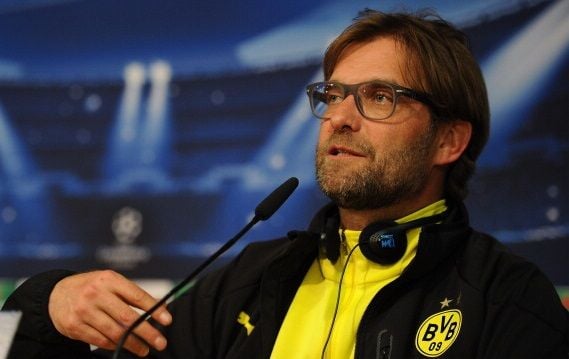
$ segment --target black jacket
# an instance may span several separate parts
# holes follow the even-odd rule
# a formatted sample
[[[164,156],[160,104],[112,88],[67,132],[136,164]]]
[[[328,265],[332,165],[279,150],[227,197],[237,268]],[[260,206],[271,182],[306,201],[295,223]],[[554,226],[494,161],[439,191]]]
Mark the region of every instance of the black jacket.
[[[426,226],[422,230],[416,257],[402,275],[376,294],[362,317],[356,339],[356,358],[421,358],[427,355],[451,358],[567,358],[569,350],[569,314],[562,306],[553,286],[535,266],[512,254],[494,239],[469,228],[465,207],[456,206],[444,223]],[[318,238],[324,220],[322,212],[314,218],[308,231],[289,233],[288,238],[250,244],[227,266],[206,276],[170,307],[175,321],[165,332],[169,342],[165,353],[152,353],[156,358],[268,358],[290,304],[309,267],[318,255]],[[5,308],[24,310],[25,316],[12,353],[14,358],[28,358],[24,354],[53,352],[56,358],[64,352],[75,351],[75,357],[88,352],[88,347],[59,337],[47,317],[47,298],[55,282],[69,273],[50,272],[28,280],[7,301]],[[241,312],[246,312],[255,328],[250,334],[237,320]],[[294,359],[294,347],[290,356]]]

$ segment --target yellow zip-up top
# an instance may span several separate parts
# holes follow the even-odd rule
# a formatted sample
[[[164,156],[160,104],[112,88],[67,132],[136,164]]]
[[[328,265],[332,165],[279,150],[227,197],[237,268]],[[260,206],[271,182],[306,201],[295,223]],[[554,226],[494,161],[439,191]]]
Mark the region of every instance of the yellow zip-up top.
[[[358,242],[360,231],[340,230],[345,240],[346,250],[342,250],[339,260],[334,264],[326,258],[321,258],[314,261],[304,278],[291,304],[278,334],[271,357],[273,359],[290,359],[292,354],[295,359],[311,359],[320,358],[329,332],[338,296],[340,278],[349,252]],[[337,315],[324,357],[338,359],[354,358],[356,333],[359,324],[365,310],[376,293],[392,281],[399,277],[415,256],[419,239],[420,227],[407,231],[408,244],[404,256],[397,262],[390,265],[382,265],[368,260],[357,247],[352,253],[343,278]],[[443,199],[395,221],[399,224],[444,212],[447,207]]]

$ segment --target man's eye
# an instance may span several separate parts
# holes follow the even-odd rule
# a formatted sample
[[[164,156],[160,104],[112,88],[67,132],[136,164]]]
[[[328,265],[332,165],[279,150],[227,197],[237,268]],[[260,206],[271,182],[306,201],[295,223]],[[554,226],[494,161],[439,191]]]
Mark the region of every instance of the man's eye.
[[[328,94],[327,97],[327,103],[329,104],[333,104],[342,102],[343,98],[339,95],[335,94]]]
[[[393,98],[392,94],[388,91],[380,90],[376,90],[378,91],[369,91],[364,93],[363,100],[368,103],[370,104],[377,105],[389,105],[393,102]]]
[[[390,100],[390,98],[384,93],[376,93],[374,96],[374,101],[377,103],[382,103],[389,102]]]

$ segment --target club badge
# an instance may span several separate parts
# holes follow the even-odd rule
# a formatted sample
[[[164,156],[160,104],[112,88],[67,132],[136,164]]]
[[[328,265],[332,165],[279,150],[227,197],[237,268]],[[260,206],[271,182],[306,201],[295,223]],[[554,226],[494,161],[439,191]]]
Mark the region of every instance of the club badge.
[[[417,350],[423,355],[429,357],[437,357],[441,355],[450,348],[458,336],[460,331],[462,320],[462,314],[460,310],[456,309],[449,309],[434,314],[428,317],[421,325],[416,335],[415,342]],[[451,302],[445,298],[445,301],[441,302],[443,308]]]

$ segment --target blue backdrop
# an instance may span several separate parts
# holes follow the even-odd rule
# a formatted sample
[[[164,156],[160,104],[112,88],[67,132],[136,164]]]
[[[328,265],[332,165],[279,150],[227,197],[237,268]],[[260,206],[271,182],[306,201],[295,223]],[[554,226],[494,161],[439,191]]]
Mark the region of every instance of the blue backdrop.
[[[305,85],[321,78],[320,60],[328,43],[365,6],[385,10],[415,9],[426,6],[424,1],[274,1],[72,0],[0,0],[0,277],[24,277],[55,266],[82,270],[101,267],[112,267],[132,277],[181,277],[247,223],[258,201],[289,176],[299,177],[300,188],[272,219],[255,227],[240,244],[280,236],[292,229],[305,228],[313,213],[325,202],[314,181],[313,161],[318,122],[311,117],[304,91]],[[569,285],[569,90],[569,2],[496,0],[472,1],[432,0],[427,4],[468,34],[487,81],[492,109],[492,136],[481,159],[468,202],[474,227],[490,233],[539,265],[557,285]]]

